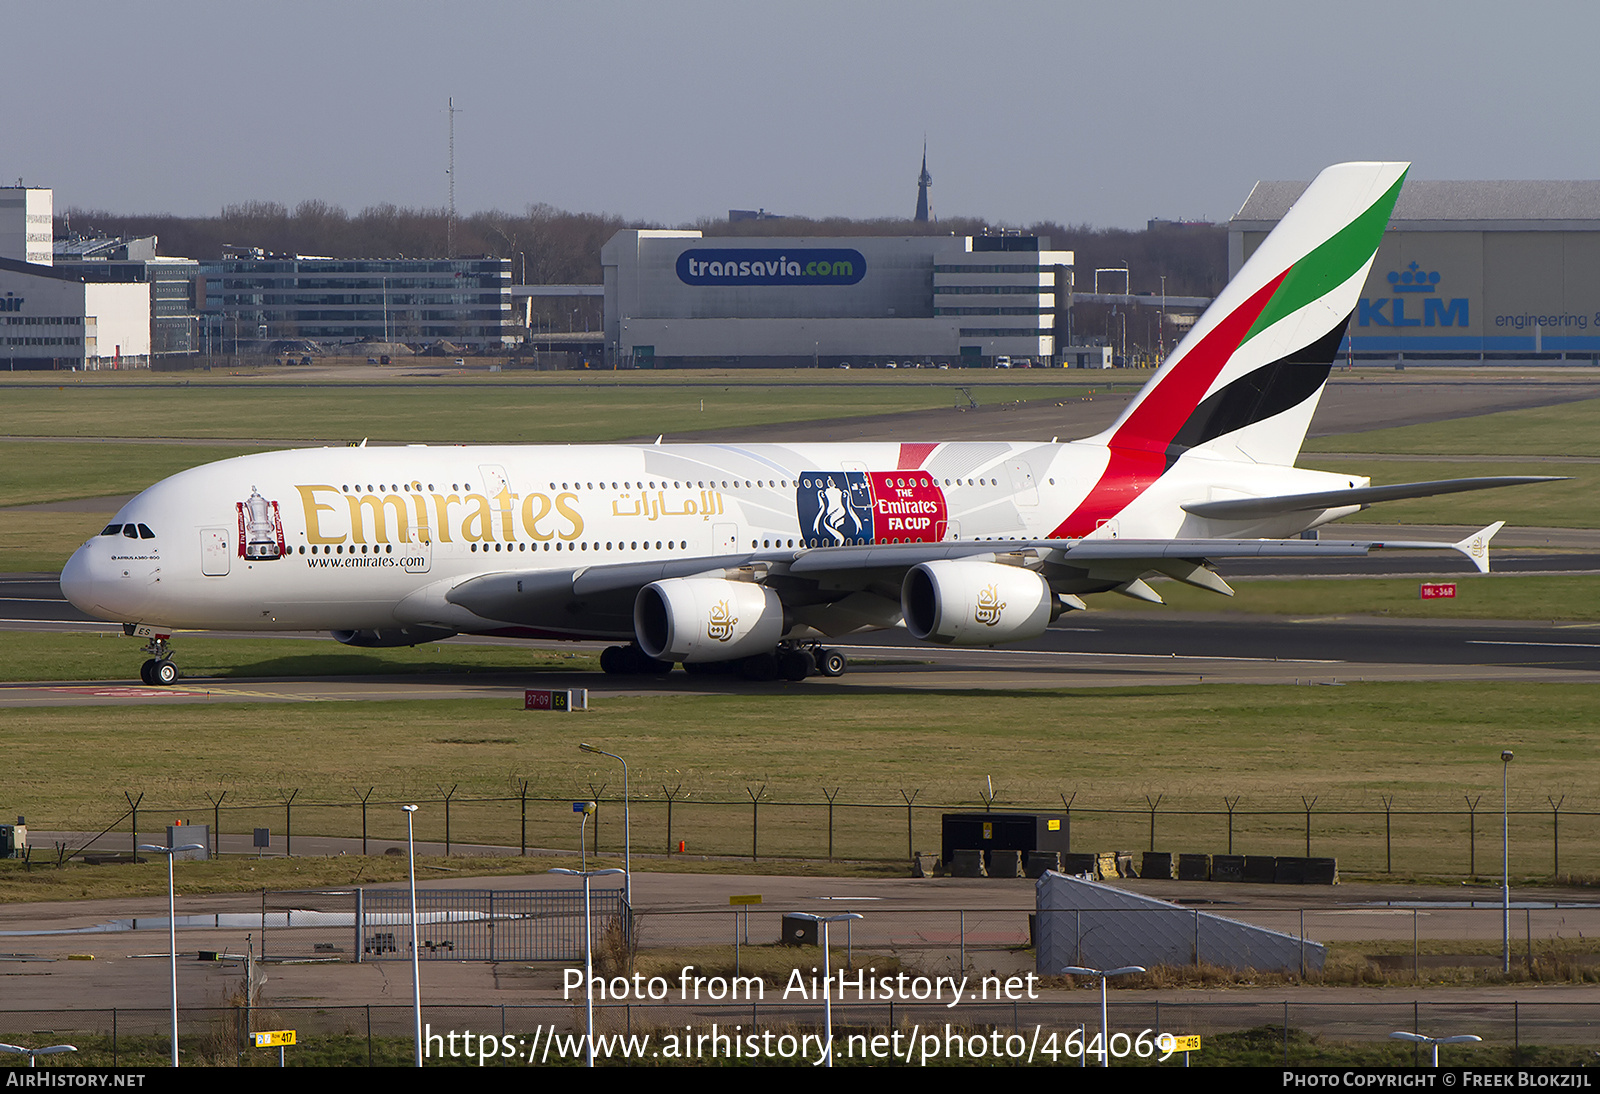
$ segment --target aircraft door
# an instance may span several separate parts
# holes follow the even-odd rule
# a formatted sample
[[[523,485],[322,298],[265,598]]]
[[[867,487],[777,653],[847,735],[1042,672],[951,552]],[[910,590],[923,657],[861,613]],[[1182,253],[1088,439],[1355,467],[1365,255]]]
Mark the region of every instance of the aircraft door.
[[[229,573],[232,550],[230,530],[223,528],[210,528],[200,530],[202,571],[204,576],[225,576]]]
[[[1036,506],[1039,501],[1037,483],[1027,462],[1013,461],[1006,464],[1014,502],[1020,506]]]
[[[738,538],[737,525],[729,523],[714,524],[714,532],[715,550],[717,554],[726,555],[735,553],[738,548]]]

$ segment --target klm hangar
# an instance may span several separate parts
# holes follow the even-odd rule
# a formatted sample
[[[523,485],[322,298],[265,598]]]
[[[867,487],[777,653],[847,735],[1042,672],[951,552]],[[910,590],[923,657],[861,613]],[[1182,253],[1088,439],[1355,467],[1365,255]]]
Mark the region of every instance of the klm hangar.
[[[1067,349],[1057,345],[1056,330],[1066,331],[1073,252],[1051,250],[1048,238],[1021,235],[817,238],[769,237],[704,237],[697,231],[627,230],[618,233],[602,247],[607,355],[620,364],[653,367],[728,365],[784,367],[903,363],[989,365],[1001,357],[1035,359],[1050,365]]]
[[[1433,181],[1410,179],[1404,185],[1341,351],[1361,360],[1577,360],[1600,363],[1600,181]],[[1305,189],[1305,182],[1259,181],[1229,227],[1230,278]]]

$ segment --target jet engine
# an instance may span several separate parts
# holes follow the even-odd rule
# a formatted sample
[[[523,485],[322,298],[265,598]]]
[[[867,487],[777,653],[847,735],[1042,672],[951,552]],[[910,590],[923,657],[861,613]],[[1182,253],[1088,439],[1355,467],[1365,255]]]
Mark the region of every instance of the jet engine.
[[[941,560],[918,564],[907,573],[902,585],[902,611],[908,631],[919,640],[958,646],[983,646],[1038,637],[1061,609],[1046,580],[1029,569],[987,562],[963,560]]]
[[[338,630],[330,632],[335,639],[345,645],[363,648],[384,648],[413,646],[427,642],[440,641],[454,636],[457,632],[440,628],[414,626],[366,630]]]
[[[634,609],[635,634],[641,649],[651,658],[692,663],[726,661],[773,651],[786,629],[783,606],[777,594],[766,587],[749,582],[710,578],[680,578],[658,581],[642,588],[636,598]]]

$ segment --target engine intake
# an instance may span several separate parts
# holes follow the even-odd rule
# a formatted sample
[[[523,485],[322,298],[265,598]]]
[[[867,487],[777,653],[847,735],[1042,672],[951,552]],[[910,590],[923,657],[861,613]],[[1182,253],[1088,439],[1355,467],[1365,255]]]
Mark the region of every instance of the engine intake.
[[[941,560],[918,564],[907,573],[902,586],[902,610],[907,629],[918,640],[957,646],[985,646],[1038,637],[1061,609],[1047,582],[1033,571],[1019,567],[969,560]]]
[[[635,634],[640,647],[651,659],[691,662],[726,661],[772,651],[787,628],[782,603],[774,591],[755,583],[715,578],[666,579],[643,587],[637,596],[634,608]]]

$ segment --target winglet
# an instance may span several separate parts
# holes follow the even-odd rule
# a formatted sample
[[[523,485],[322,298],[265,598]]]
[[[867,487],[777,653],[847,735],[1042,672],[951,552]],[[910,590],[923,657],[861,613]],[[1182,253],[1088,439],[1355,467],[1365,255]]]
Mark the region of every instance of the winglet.
[[[1465,555],[1476,567],[1480,573],[1488,573],[1490,568],[1489,544],[1494,535],[1504,526],[1505,521],[1498,521],[1452,545],[1454,549]]]

